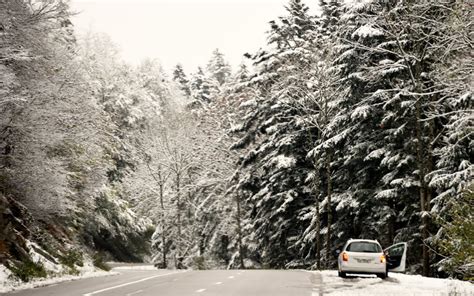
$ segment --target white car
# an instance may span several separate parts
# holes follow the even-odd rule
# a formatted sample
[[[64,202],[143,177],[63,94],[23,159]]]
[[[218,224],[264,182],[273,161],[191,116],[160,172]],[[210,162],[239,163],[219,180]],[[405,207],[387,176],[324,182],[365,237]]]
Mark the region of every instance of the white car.
[[[349,239],[341,250],[337,250],[338,256],[338,272],[339,276],[344,278],[348,273],[355,274],[374,274],[383,279],[388,276],[388,271],[397,272],[405,272],[406,260],[407,243],[397,243],[384,250],[376,240],[356,239]]]

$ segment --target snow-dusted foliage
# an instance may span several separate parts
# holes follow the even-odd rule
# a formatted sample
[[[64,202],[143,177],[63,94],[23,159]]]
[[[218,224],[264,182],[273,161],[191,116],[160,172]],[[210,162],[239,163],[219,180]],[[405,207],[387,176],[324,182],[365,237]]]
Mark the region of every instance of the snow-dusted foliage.
[[[37,274],[44,274],[44,258],[30,250],[41,249],[62,260],[79,244],[119,260],[142,260],[152,247],[153,261],[162,266],[203,268],[226,267],[330,268],[334,262],[332,252],[351,237],[376,238],[385,246],[401,241],[409,242],[409,269],[427,275],[472,277],[472,253],[462,251],[472,245],[472,224],[464,219],[470,217],[473,173],[472,5],[466,1],[319,0],[320,12],[315,16],[301,0],[289,0],[285,15],[271,22],[266,47],[251,55],[233,74],[221,51],[215,49],[207,66],[187,76],[182,66],[178,64],[169,77],[155,60],[146,60],[137,66],[125,65],[109,38],[98,33],[75,38],[66,1],[0,1],[0,226],[0,252],[7,246],[20,246],[17,254],[8,247],[0,262],[11,268],[34,257]]]
[[[212,52],[212,56],[210,60],[207,65],[207,70],[211,78],[217,81],[218,85],[221,86],[227,82],[231,75],[231,69],[229,64],[224,60],[224,55],[217,49]]]
[[[230,259],[229,238],[233,234],[232,199],[225,194],[235,161],[235,153],[228,150],[231,142],[227,132],[233,122],[229,113],[235,104],[218,96],[220,88],[210,85],[211,75],[200,68],[197,74],[193,75],[189,83],[193,102],[184,97],[185,104],[174,104],[166,109],[161,119],[146,127],[141,142],[141,159],[126,182],[135,184],[130,192],[134,197],[133,203],[137,205],[135,209],[154,220],[155,230],[152,238],[153,260],[159,266],[181,268],[187,267],[200,268],[207,268],[215,266],[225,267]],[[182,101],[176,92],[167,101]],[[182,84],[177,81],[182,91]]]
[[[270,47],[252,56],[257,73],[248,78],[247,86],[252,88],[252,94],[239,105],[246,114],[233,131],[243,132],[243,137],[234,144],[234,148],[248,147],[242,158],[237,186],[246,193],[250,220],[256,232],[248,236],[256,238],[262,262],[272,265],[307,266],[319,261],[320,252],[325,250],[327,262],[331,262],[331,251],[350,237],[378,238],[385,246],[397,241],[408,241],[411,247],[410,260],[418,263],[410,267],[427,275],[435,273],[434,264],[441,259],[428,249],[437,247],[433,240],[440,226],[435,223],[436,218],[448,215],[449,206],[472,181],[472,83],[468,77],[472,64],[472,27],[468,21],[473,14],[466,3],[417,3],[413,1],[370,1],[319,1],[323,13],[315,18],[308,16],[300,1],[290,1],[286,8],[290,15],[273,22],[269,37]]]
[[[96,185],[105,181],[104,171],[107,167],[107,161],[102,158],[104,146],[101,137],[89,138],[97,131],[96,126],[108,127],[101,121],[100,110],[93,100],[83,100],[83,96],[89,98],[87,91],[81,84],[72,84],[71,81],[80,82],[82,78],[76,69],[80,65],[69,48],[74,42],[70,28],[69,16],[66,3],[58,2],[39,1],[38,8],[32,8],[21,0],[1,4],[2,13],[11,11],[2,17],[1,68],[6,83],[2,83],[0,110],[2,115],[0,120],[1,174],[4,183],[2,187],[14,194],[40,216],[56,213],[63,215],[68,211],[74,211],[79,204],[86,205],[92,202],[90,197],[94,192]],[[29,19],[33,13],[38,13],[37,17]],[[56,73],[53,78],[48,71]]]
[[[238,89],[247,93],[244,101],[240,105],[244,114],[242,125],[234,131],[241,133],[242,137],[232,147],[241,149],[245,148],[246,153],[241,160],[241,165],[236,180],[235,192],[245,198],[250,233],[246,232],[247,240],[247,255],[265,265],[283,267],[295,258],[298,251],[294,246],[302,226],[295,211],[311,205],[311,199],[304,187],[305,175],[309,172],[310,164],[305,164],[305,147],[311,142],[302,126],[295,118],[296,112],[295,105],[303,101],[310,90],[308,86],[311,75],[311,65],[315,54],[311,51],[313,32],[315,24],[308,13],[308,8],[299,1],[290,1],[287,10],[288,14],[277,21],[271,22],[271,30],[268,37],[270,47],[252,56],[256,74],[248,76],[245,88]],[[251,249],[251,238],[256,247]]]
[[[459,79],[455,76],[445,77],[444,83],[438,79],[439,71],[445,67],[443,60],[450,57],[464,58],[468,51],[458,35],[463,36],[469,28],[461,26],[469,17],[464,11],[464,4],[437,5],[396,2],[391,5],[373,2],[368,10],[347,18],[347,44],[360,52],[358,67],[349,70],[363,76],[365,81],[350,84],[352,98],[356,99],[349,107],[352,114],[347,128],[351,130],[351,146],[363,148],[361,157],[381,149],[385,150],[379,162],[373,158],[361,166],[378,174],[381,178],[372,178],[371,183],[380,182],[376,187],[375,198],[385,205],[378,211],[388,218],[378,232],[388,234],[387,240],[408,241],[414,246],[413,255],[424,258],[421,263],[424,275],[430,274],[430,263],[437,260],[428,247],[434,226],[432,218],[443,213],[443,203],[468,185],[472,179],[469,175],[470,158],[465,152],[457,153],[457,159],[447,162],[436,155],[450,148],[442,141],[452,136],[447,110],[454,111],[453,115],[465,118],[467,105],[460,104],[453,108],[449,99],[443,101],[438,98],[461,97],[466,88],[461,82],[456,90],[448,86]],[[453,182],[449,184],[442,181],[447,169],[454,173],[449,177]],[[353,116],[365,109],[370,109],[369,117]],[[469,143],[465,142],[456,147],[461,151],[468,148]],[[466,127],[458,130],[464,137],[469,137]],[[421,228],[416,230],[411,224],[415,221]],[[360,34],[368,31],[368,26],[373,29],[371,34]],[[439,188],[451,191],[450,197]],[[374,131],[369,135],[366,130]],[[367,166],[371,161],[374,166]],[[367,191],[368,186],[362,186]]]
[[[194,102],[191,104],[199,107],[203,106],[201,104],[206,104],[210,102],[213,93],[215,93],[215,85],[213,85],[211,81],[205,74],[202,68],[200,66],[196,73],[192,74],[190,82],[190,86],[191,96]]]
[[[173,74],[173,82],[174,80],[177,84],[178,82],[179,87],[187,97],[191,97],[191,92],[190,88],[189,81],[185,72],[184,71],[183,67],[181,64],[177,64],[174,69]]]
[[[75,245],[80,249],[81,244],[119,260],[140,260],[147,253],[146,236],[148,221],[136,215],[127,201],[121,182],[123,176],[129,173],[138,149],[135,135],[152,119],[160,117],[161,110],[170,107],[161,100],[166,92],[166,87],[161,86],[162,77],[158,68],[151,63],[145,63],[136,71],[118,61],[116,52],[105,37],[97,36],[88,36],[79,42],[74,36],[66,1],[27,1],[17,0],[0,3],[1,18],[0,69],[2,80],[0,85],[0,193],[22,205],[22,210],[29,215],[25,227],[29,227],[32,242],[61,252]],[[31,259],[25,254],[2,247],[2,262],[8,262],[9,267],[18,266],[18,262],[28,263]],[[6,230],[2,226],[1,245],[13,246]],[[9,220],[15,228],[21,221],[7,215],[2,217],[2,225],[7,225]],[[52,258],[60,259],[62,255],[48,250]],[[46,226],[44,232],[37,231]],[[20,239],[18,235],[12,238]]]

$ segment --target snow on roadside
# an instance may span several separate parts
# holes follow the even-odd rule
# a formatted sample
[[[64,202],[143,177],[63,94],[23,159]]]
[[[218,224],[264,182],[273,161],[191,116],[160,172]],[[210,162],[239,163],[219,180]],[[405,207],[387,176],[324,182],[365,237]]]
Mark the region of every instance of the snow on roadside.
[[[4,265],[0,264],[0,293],[3,292],[3,288],[6,284],[11,273],[9,269],[7,269]]]
[[[333,296],[346,295],[361,295],[368,296],[372,295],[423,296],[442,296],[459,295],[474,296],[474,285],[468,282],[449,279],[443,279],[423,277],[419,275],[410,275],[394,273],[389,273],[389,277],[383,280],[376,277],[366,276],[359,276],[349,277],[345,279],[338,277],[337,271],[313,271],[322,276],[322,285],[314,287],[314,291],[313,295],[320,295],[320,294]]]
[[[43,278],[36,279],[26,283],[21,282],[17,280],[10,278],[11,272],[4,265],[0,264],[0,293],[4,293],[16,290],[21,290],[28,289],[45,286],[67,281],[79,280],[81,279],[97,277],[116,275],[120,273],[114,271],[110,272],[105,271],[95,268],[94,266],[85,264],[83,267],[78,267],[79,275],[65,275]]]

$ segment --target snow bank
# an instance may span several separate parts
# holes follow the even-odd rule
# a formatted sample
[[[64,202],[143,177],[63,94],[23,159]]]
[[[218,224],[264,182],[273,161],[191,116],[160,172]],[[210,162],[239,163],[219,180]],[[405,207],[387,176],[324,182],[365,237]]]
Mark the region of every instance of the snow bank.
[[[314,288],[314,295],[324,294],[333,296],[344,295],[384,295],[423,296],[474,295],[474,285],[468,282],[449,279],[428,278],[417,275],[410,275],[393,273],[389,273],[389,277],[383,280],[376,277],[366,276],[357,276],[344,279],[338,277],[337,271],[322,271],[314,273],[321,274],[323,284]]]
[[[9,292],[15,290],[21,290],[34,288],[39,287],[46,286],[58,283],[68,281],[78,280],[88,278],[116,275],[120,273],[116,272],[109,272],[97,269],[91,265],[86,264],[82,267],[78,267],[79,275],[66,275],[50,277],[42,279],[36,279],[26,283],[24,283],[9,277],[11,273],[5,266],[0,264],[0,293],[4,293]]]
[[[0,264],[0,293],[5,292],[3,289],[3,287],[7,286],[8,280],[9,277],[11,273],[4,265]]]

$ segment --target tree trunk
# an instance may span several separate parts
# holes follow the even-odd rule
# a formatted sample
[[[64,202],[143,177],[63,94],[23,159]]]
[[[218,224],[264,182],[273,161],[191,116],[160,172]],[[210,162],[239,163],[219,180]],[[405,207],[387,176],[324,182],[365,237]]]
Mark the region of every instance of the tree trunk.
[[[180,190],[180,173],[176,171],[176,184],[177,204],[177,236],[176,240],[177,240],[176,248],[177,260],[175,258],[175,267],[179,269],[180,268],[181,256],[181,211]]]
[[[326,268],[330,268],[331,256],[331,235],[332,219],[331,200],[332,190],[331,167],[331,155],[328,151],[326,167],[327,179],[327,222],[326,245]]]
[[[425,181],[426,171],[426,164],[424,152],[424,142],[422,137],[423,133],[421,123],[421,103],[418,99],[415,105],[416,127],[417,149],[417,159],[419,171],[419,176],[420,186],[419,190],[420,202],[422,237],[422,272],[423,276],[429,276],[430,272],[429,273],[430,268],[429,259],[430,255],[428,245],[427,247],[426,242],[429,236],[428,229],[429,219],[427,213],[429,210],[429,205],[427,202],[428,193],[427,186]]]
[[[316,266],[319,271],[321,268],[321,258],[320,254],[321,250],[320,232],[321,228],[320,215],[319,208],[320,210],[319,197],[319,192],[320,194],[319,185],[319,169],[314,164],[315,170],[315,176],[313,182],[313,190],[315,198],[315,216],[314,218],[316,222],[315,229],[315,233],[316,233],[315,237],[316,243],[315,241],[316,247]]]
[[[387,241],[389,245],[393,244],[393,243],[395,236],[395,230],[396,216],[394,215],[390,215],[392,216],[388,219],[387,232]],[[395,212],[396,209],[395,206],[394,202],[391,198],[388,203],[391,210],[391,211]]]
[[[162,232],[161,237],[162,235],[162,254],[163,268],[167,268],[167,256],[166,239],[166,235],[165,218],[164,199],[163,201],[164,195],[163,184],[162,182],[159,186],[160,199],[161,211],[161,216]],[[160,173],[160,179],[161,177],[161,171]]]
[[[236,216],[237,224],[238,243],[239,253],[240,269],[245,269],[244,261],[243,258],[244,256],[242,242],[242,237],[241,218],[241,204],[240,195],[238,192],[236,196],[237,214]]]
[[[435,136],[435,124],[433,119],[429,121],[429,142],[427,146],[428,150],[427,154],[424,160],[425,168],[425,176],[429,174],[433,171],[434,167],[433,158],[433,148]],[[431,275],[430,268],[430,250],[425,242],[423,245],[423,273],[426,277]],[[429,185],[424,182],[425,187],[424,210],[427,213],[429,213],[431,209],[432,190]],[[429,228],[431,221],[430,216],[427,214],[423,216],[423,238],[425,241],[430,237]]]

